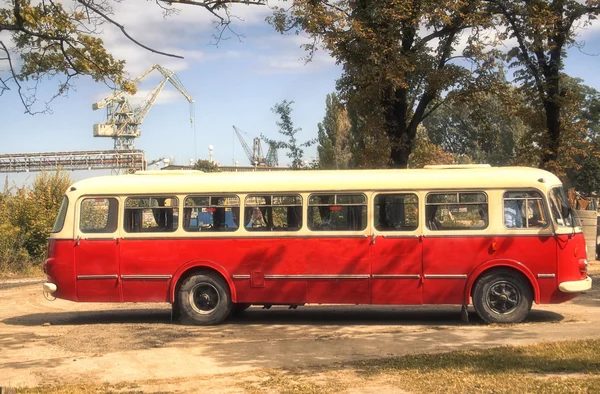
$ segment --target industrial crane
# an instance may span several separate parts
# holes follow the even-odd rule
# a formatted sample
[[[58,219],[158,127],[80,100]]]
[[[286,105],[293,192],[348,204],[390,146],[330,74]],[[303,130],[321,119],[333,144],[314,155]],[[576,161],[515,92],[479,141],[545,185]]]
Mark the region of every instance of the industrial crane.
[[[107,108],[107,123],[95,124],[93,129],[94,137],[109,137],[114,139],[114,150],[133,150],[135,139],[141,136],[141,124],[160,93],[167,82],[169,82],[187,99],[190,104],[190,121],[193,121],[193,100],[173,71],[168,70],[159,65],[154,65],[132,81],[137,86],[138,83],[154,70],[158,70],[164,77],[162,81],[153,89],[144,102],[138,106],[131,104],[128,99],[128,94],[121,88],[116,91],[102,100],[92,105],[93,110],[97,110],[105,107]]]
[[[251,165],[256,166],[263,166],[274,167],[278,166],[278,157],[277,150],[274,144],[269,144],[269,149],[268,149],[266,157],[263,154],[260,138],[257,137],[253,138],[253,147],[252,151],[242,136],[239,129],[234,125],[233,128],[249,160]]]

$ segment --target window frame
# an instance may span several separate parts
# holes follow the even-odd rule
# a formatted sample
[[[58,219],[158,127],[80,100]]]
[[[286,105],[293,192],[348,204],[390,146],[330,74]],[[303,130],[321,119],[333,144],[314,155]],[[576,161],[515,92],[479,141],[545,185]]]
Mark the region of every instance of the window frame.
[[[304,215],[304,202],[305,200],[302,194],[298,192],[281,193],[263,192],[265,193],[257,192],[248,193],[243,196],[243,209],[240,215],[242,216],[240,225],[246,233],[273,233],[271,232],[290,234],[296,233],[304,229],[306,223]],[[263,228],[259,228],[255,230],[247,227],[246,212],[247,208],[260,208],[263,207],[268,207],[273,208],[282,207],[299,207],[301,224],[299,228],[283,230],[271,228],[272,229]],[[250,198],[255,198],[257,197],[270,197],[272,202],[274,197],[294,197],[299,199],[299,204],[252,204],[248,204],[247,201]]]
[[[177,194],[160,195],[156,194],[149,195],[126,195],[122,196],[123,203],[122,205],[123,219],[120,228],[127,237],[134,235],[143,236],[150,236],[153,234],[173,234],[180,231],[181,225],[181,207],[180,200]],[[151,209],[153,208],[172,208],[174,213],[177,212],[177,221],[173,221],[177,223],[177,227],[169,231],[137,231],[133,232],[126,229],[126,212],[128,209],[135,210]],[[130,199],[159,199],[157,198],[173,199],[177,202],[177,206],[167,207],[151,207],[153,206],[145,207],[128,207],[126,202]]]
[[[443,232],[457,232],[462,233],[468,231],[475,231],[479,232],[487,230],[490,226],[490,208],[489,196],[486,191],[479,189],[478,190],[466,189],[458,190],[454,189],[452,190],[446,190],[430,191],[425,194],[424,203],[424,227],[429,231],[438,233]],[[429,227],[429,221],[427,218],[427,208],[430,206],[455,205],[481,205],[485,204],[487,208],[487,221],[484,219],[484,226],[475,228],[471,227],[460,228],[433,229]],[[433,195],[438,195],[441,194],[457,194],[457,202],[431,203],[428,202],[429,197]],[[485,202],[460,202],[460,194],[481,194],[485,196]]]
[[[393,233],[407,234],[407,235],[416,233],[421,227],[421,210],[420,203],[422,199],[420,194],[415,191],[374,191],[372,198],[371,210],[372,218],[372,227],[374,232],[381,233]],[[386,230],[381,230],[377,228],[378,223],[376,221],[378,215],[375,214],[377,205],[376,200],[379,196],[388,196],[391,195],[402,195],[407,196],[411,195],[416,197],[416,203],[417,213],[416,217],[417,223],[415,229],[405,230],[400,229]]]
[[[183,202],[181,216],[181,230],[186,234],[195,234],[200,233],[205,234],[233,233],[238,232],[241,226],[242,204],[242,199],[239,194],[233,193],[204,193],[202,194],[187,194],[183,196]],[[217,231],[212,231],[190,230],[185,228],[185,209],[190,208],[217,208],[221,207],[239,208],[238,217],[238,227],[230,231],[229,230]],[[218,205],[210,204],[207,206],[200,206],[196,205],[190,206],[185,205],[187,198],[202,198],[207,196],[212,204],[212,197],[223,198],[231,198],[235,197],[238,201],[238,205],[234,206]]]
[[[66,220],[70,203],[68,197],[64,194],[58,214],[56,218],[53,226],[50,232],[52,234],[60,233],[63,230]],[[57,225],[60,223],[60,226]]]
[[[502,212],[501,210],[502,218],[502,223],[505,229],[509,231],[521,230],[532,231],[547,229],[554,220],[554,218],[549,214],[549,210],[547,202],[544,193],[536,189],[505,189],[502,194]],[[542,211],[548,220],[546,221],[546,225],[542,227],[507,227],[504,215],[505,213],[505,200],[513,201],[520,200],[525,202],[527,205],[527,200],[541,200],[542,204]],[[537,198],[504,198],[505,194],[510,193],[530,193],[532,192],[536,193],[541,197]],[[527,223],[529,222],[529,218],[525,217]]]
[[[369,195],[365,192],[331,191],[329,192],[318,192],[308,193],[306,201],[306,227],[309,232],[317,234],[332,232],[350,235],[353,235],[350,233],[363,233],[369,229]],[[309,221],[310,211],[310,207],[319,207],[321,206],[327,207],[336,206],[354,206],[365,207],[364,224],[363,229],[356,229],[342,230],[336,229],[320,230],[311,228]],[[351,203],[337,204],[337,196],[355,196],[357,195],[364,197],[364,203]],[[311,204],[310,200],[312,196],[328,196],[333,194],[334,198],[333,204]]]
[[[114,234],[120,231],[120,210],[121,202],[118,196],[113,195],[111,196],[88,196],[82,196],[79,200],[77,206],[78,215],[76,224],[78,233],[85,234],[86,237],[101,236],[109,234]],[[81,226],[82,212],[82,208],[84,201],[89,200],[93,200],[95,199],[114,200],[116,204],[116,208],[113,210],[116,216],[113,231],[85,231]],[[111,217],[107,217],[107,226],[110,222],[108,219]],[[110,204],[109,206],[109,213],[110,211]]]

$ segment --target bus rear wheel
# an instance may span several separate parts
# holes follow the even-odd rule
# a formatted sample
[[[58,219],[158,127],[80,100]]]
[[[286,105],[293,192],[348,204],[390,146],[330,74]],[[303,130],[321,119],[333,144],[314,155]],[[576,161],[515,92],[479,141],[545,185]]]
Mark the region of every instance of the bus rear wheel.
[[[229,288],[224,280],[220,276],[208,273],[206,274],[198,274],[188,277],[182,284],[179,293],[179,303],[181,310],[181,320],[184,324],[203,325],[214,325],[218,324],[227,318],[231,311],[232,305]]]
[[[480,317],[486,322],[490,324],[512,324],[521,322],[525,319],[531,308],[533,297],[532,291],[528,282],[519,274],[515,272],[507,270],[499,270],[485,274],[477,280],[473,293],[473,306]]]

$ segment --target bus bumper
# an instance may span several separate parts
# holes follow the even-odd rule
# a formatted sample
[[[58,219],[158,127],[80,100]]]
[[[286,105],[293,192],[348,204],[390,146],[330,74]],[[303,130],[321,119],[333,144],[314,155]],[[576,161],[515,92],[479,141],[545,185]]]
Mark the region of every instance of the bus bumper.
[[[589,277],[584,278],[586,279],[575,281],[563,282],[559,284],[559,291],[566,293],[574,293],[581,292],[592,289],[592,279]]]
[[[57,287],[56,284],[50,283],[44,283],[43,286],[43,291],[46,293],[52,294],[56,292],[57,291]]]

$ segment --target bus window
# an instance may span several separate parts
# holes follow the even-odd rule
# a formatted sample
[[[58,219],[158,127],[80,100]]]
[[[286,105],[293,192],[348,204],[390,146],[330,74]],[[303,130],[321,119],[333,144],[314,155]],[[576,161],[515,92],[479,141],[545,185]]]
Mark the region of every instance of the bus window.
[[[367,220],[367,202],[365,194],[314,194],[309,196],[308,211],[308,226],[311,231],[361,231],[366,228]]]
[[[564,191],[562,187],[556,187],[551,190],[549,194],[550,207],[554,218],[555,223],[560,226],[572,226],[574,222],[573,221],[573,215],[568,201]]]
[[[426,208],[426,224],[428,229],[433,230],[468,230],[483,229],[488,226],[488,211],[487,194],[480,192],[453,192],[451,193],[431,193],[427,195]]]
[[[175,232],[178,226],[178,201],[176,197],[137,197],[135,198],[128,198],[125,203],[124,227],[125,231],[130,233],[161,232]]]
[[[511,191],[504,193],[503,197],[504,209],[503,207],[504,217],[504,225],[508,228],[542,228],[547,226],[547,222],[543,207],[543,201],[542,196],[539,192],[531,191]]]
[[[375,216],[375,228],[379,231],[413,231],[417,229],[418,225],[418,197],[414,194],[380,194],[375,197],[374,218]]]
[[[64,225],[65,220],[67,212],[68,204],[68,198],[64,195],[63,199],[59,212],[59,213],[56,219],[52,231],[51,229],[51,233],[57,233],[61,231]]]
[[[298,231],[302,226],[302,197],[298,195],[248,195],[245,200],[245,208],[244,217],[246,229],[250,231]]]
[[[79,229],[83,233],[111,233],[115,232],[117,228],[118,202],[115,198],[86,198],[81,202],[80,211]]]
[[[216,196],[189,196],[184,199],[184,213],[183,226],[185,231],[219,232],[222,231],[236,231],[239,227],[240,204],[239,197],[234,195]]]

